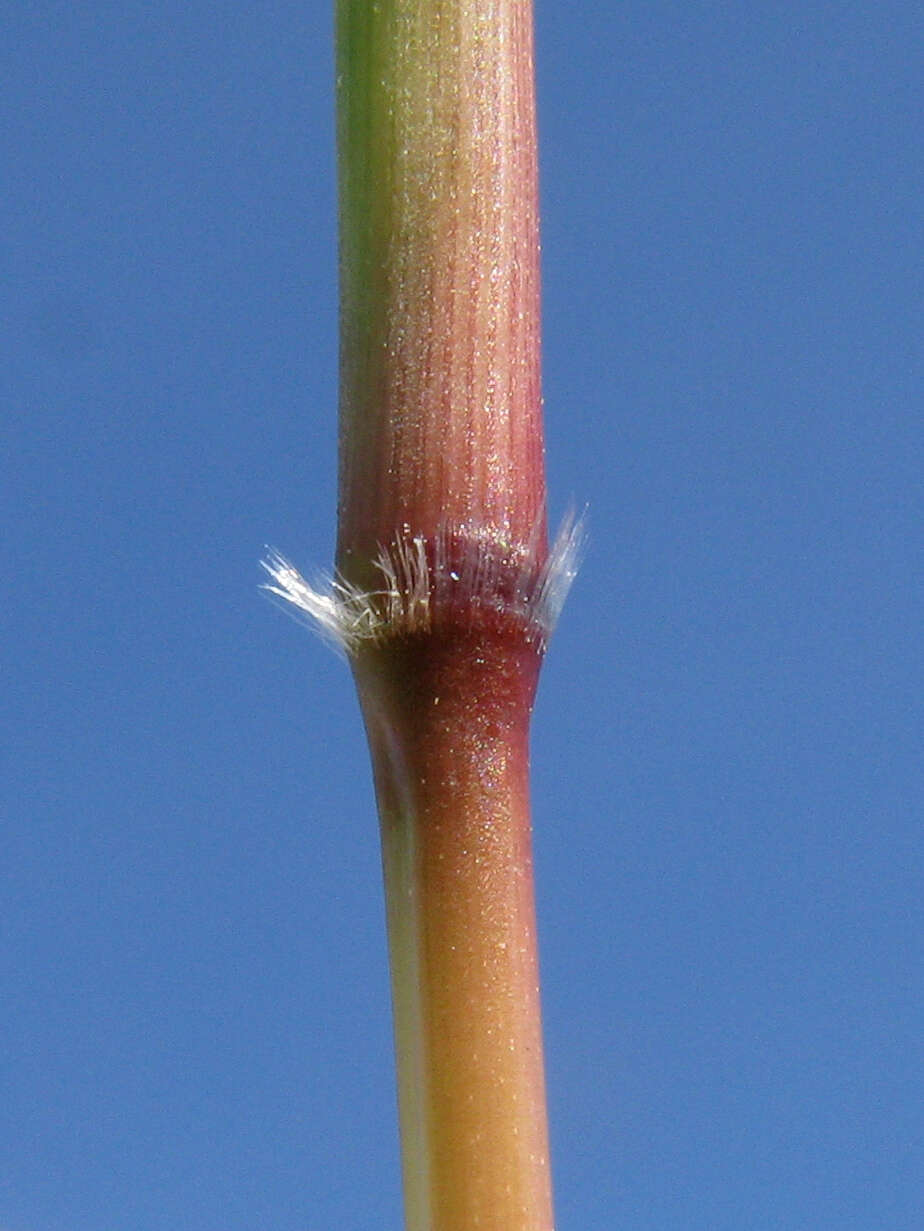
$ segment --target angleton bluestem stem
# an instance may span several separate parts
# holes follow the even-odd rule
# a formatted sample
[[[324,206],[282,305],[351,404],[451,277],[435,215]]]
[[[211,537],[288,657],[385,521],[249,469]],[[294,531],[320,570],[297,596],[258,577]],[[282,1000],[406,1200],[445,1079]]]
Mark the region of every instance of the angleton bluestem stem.
[[[380,817],[392,975],[407,1231],[551,1231],[553,1224],[545,1106],[528,785],[528,726],[545,646],[575,570],[579,532],[569,520],[550,552],[547,537],[540,381],[539,260],[531,0],[337,0],[337,44],[341,241],[341,421],[337,571],[328,588],[311,588],[281,556],[267,559],[271,591],[292,604],[344,649],[353,668],[371,751]]]

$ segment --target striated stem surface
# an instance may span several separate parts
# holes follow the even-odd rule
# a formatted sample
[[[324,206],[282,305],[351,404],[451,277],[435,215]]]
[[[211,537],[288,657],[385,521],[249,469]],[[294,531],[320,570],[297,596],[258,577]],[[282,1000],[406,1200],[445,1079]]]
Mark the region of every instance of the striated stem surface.
[[[543,557],[546,541],[539,349],[539,259],[531,1],[523,0],[338,0],[338,126],[341,226],[341,349],[339,569],[348,580],[367,588],[374,582],[369,563],[398,535],[432,537],[442,525]]]

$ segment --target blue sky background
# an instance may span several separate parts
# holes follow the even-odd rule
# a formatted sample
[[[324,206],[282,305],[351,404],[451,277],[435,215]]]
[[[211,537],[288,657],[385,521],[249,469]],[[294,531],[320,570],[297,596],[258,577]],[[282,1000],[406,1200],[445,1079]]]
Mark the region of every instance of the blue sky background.
[[[535,832],[554,1169],[560,1231],[918,1231],[924,1199],[924,994],[922,990],[922,287],[922,13],[917,3],[622,3],[591,9],[537,2],[544,247],[547,437],[553,517],[572,500],[589,506],[590,548],[547,661],[534,727]],[[0,739],[0,1228],[5,1231],[296,1231],[400,1226],[400,1197],[383,914],[373,798],[356,702],[344,664],[258,596],[258,557],[268,541],[308,568],[331,561],[335,498],[336,296],[331,16],[329,3],[21,3],[0,16],[0,448],[3,460]]]

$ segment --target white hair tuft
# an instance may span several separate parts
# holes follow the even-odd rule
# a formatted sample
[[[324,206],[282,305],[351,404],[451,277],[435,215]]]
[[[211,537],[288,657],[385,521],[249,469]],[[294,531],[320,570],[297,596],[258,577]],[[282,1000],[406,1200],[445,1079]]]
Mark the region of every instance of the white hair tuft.
[[[543,564],[538,565],[535,545],[513,550],[496,536],[469,532],[448,524],[441,528],[430,542],[422,536],[398,535],[388,547],[382,547],[374,563],[383,583],[374,590],[361,590],[336,573],[313,586],[278,552],[272,549],[260,563],[271,579],[261,588],[282,601],[288,611],[349,656],[366,643],[381,643],[389,638],[428,631],[438,615],[453,610],[461,619],[487,609],[520,622],[527,640],[544,652],[578,568],[584,539],[583,519],[567,514]]]

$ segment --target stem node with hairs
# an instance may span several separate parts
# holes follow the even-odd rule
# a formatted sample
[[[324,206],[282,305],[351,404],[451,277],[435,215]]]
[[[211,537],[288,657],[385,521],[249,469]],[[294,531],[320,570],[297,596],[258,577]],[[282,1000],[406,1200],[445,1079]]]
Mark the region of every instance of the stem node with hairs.
[[[550,551],[547,540],[539,361],[539,273],[531,2],[523,0],[337,0],[338,110],[341,219],[341,428],[337,573],[327,590],[312,589],[281,556],[266,561],[271,591],[293,604],[339,644],[351,660],[369,741],[380,817],[392,977],[407,1229],[411,1231],[548,1231],[553,1227],[544,1091],[528,789],[528,723],[545,646],[573,575],[580,532],[569,520]]]

